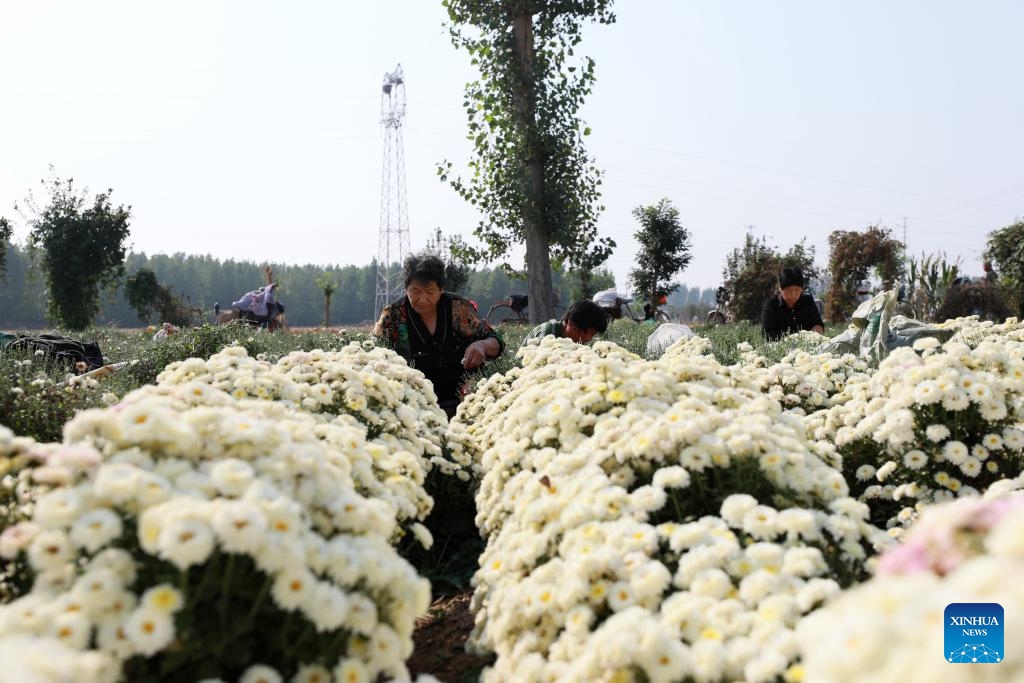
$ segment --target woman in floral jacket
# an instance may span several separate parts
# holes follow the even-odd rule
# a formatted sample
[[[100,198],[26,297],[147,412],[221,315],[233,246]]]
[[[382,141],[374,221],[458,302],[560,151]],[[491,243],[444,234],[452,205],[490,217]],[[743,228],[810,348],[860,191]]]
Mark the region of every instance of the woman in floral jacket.
[[[489,324],[480,318],[470,302],[461,296],[444,291],[444,265],[439,258],[431,254],[409,255],[403,266],[405,296],[385,307],[373,333],[384,344],[392,348],[413,367],[420,370],[432,382],[439,404],[452,417],[460,399],[460,389],[465,371],[480,367],[486,360],[495,358],[503,351],[504,342]]]

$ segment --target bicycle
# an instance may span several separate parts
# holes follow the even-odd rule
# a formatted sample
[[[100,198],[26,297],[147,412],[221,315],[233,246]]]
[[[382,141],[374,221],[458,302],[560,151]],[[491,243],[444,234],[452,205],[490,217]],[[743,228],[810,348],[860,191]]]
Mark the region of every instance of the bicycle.
[[[505,299],[495,302],[490,308],[485,318],[489,324],[510,323],[518,323],[525,324],[529,322],[528,310],[528,295],[518,294],[512,294]],[[556,319],[560,319],[565,313],[566,309],[558,303],[554,307]],[[512,318],[509,313],[515,314]]]
[[[716,308],[708,313],[705,322],[706,326],[714,326],[718,324],[728,324],[732,319],[727,307],[730,296],[728,289],[724,286],[720,286],[716,292]]]
[[[631,298],[616,297],[616,306],[601,306],[602,310],[613,320],[623,319],[623,314],[637,324],[643,323],[647,318],[635,314],[629,305],[634,300]],[[659,324],[665,322],[669,322],[670,318],[666,312],[659,309],[654,312],[654,321]]]

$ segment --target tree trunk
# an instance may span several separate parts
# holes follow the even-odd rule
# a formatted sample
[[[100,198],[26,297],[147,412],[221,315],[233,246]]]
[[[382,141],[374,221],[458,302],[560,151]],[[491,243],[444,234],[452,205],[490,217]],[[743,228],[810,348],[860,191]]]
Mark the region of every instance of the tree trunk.
[[[325,293],[324,316],[324,326],[330,328],[330,309],[331,293]]]
[[[524,200],[522,208],[523,231],[526,243],[526,260],[528,284],[530,324],[536,325],[554,317],[554,302],[550,261],[549,236],[544,220],[544,158],[537,132],[536,121],[533,63],[534,59],[533,13],[528,10],[524,13],[513,17],[513,32],[517,69],[512,96],[515,112],[516,128],[525,142],[528,156],[524,164]]]

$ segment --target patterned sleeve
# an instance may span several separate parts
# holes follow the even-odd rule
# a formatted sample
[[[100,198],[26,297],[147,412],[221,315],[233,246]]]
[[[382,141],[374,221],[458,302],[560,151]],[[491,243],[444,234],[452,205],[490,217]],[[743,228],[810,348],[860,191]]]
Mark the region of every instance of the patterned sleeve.
[[[459,297],[453,297],[452,304],[453,327],[457,334],[469,343],[489,338],[495,338],[499,343],[499,355],[504,352],[505,342],[501,336],[487,321],[480,318],[477,312],[467,300]]]
[[[393,310],[393,305],[386,305],[382,311],[380,318],[374,327],[373,334],[379,344],[395,349],[398,345],[399,339],[399,323],[400,323],[398,311]]]

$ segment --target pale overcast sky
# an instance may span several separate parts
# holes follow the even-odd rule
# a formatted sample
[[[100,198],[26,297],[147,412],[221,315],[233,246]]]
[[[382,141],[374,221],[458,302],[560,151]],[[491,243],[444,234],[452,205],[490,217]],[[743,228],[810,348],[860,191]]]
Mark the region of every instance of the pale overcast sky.
[[[381,79],[400,62],[406,75],[408,107],[404,136],[412,247],[421,248],[434,228],[469,235],[478,217],[436,175],[436,164],[446,158],[464,164],[470,151],[461,103],[464,83],[474,77],[466,56],[450,45],[439,0],[231,1],[0,0],[0,214],[16,220],[12,206],[46,175],[49,164],[94,192],[113,187],[115,202],[133,205],[132,246],[136,251],[204,253],[223,258],[326,264],[366,264],[377,253],[383,137],[379,120]],[[902,238],[905,217],[910,253],[945,251],[977,275],[987,233],[1016,221],[1024,211],[1024,53],[1020,48],[1024,3],[1014,0],[617,0],[617,24],[588,28],[580,51],[597,59],[597,82],[582,114],[593,130],[587,149],[606,173],[600,231],[619,242],[610,263],[622,289],[635,255],[633,207],[669,197],[692,232],[693,262],[678,280],[694,285],[715,286],[727,252],[741,244],[747,226],[784,250],[806,235],[826,263],[828,233],[882,223]]]

